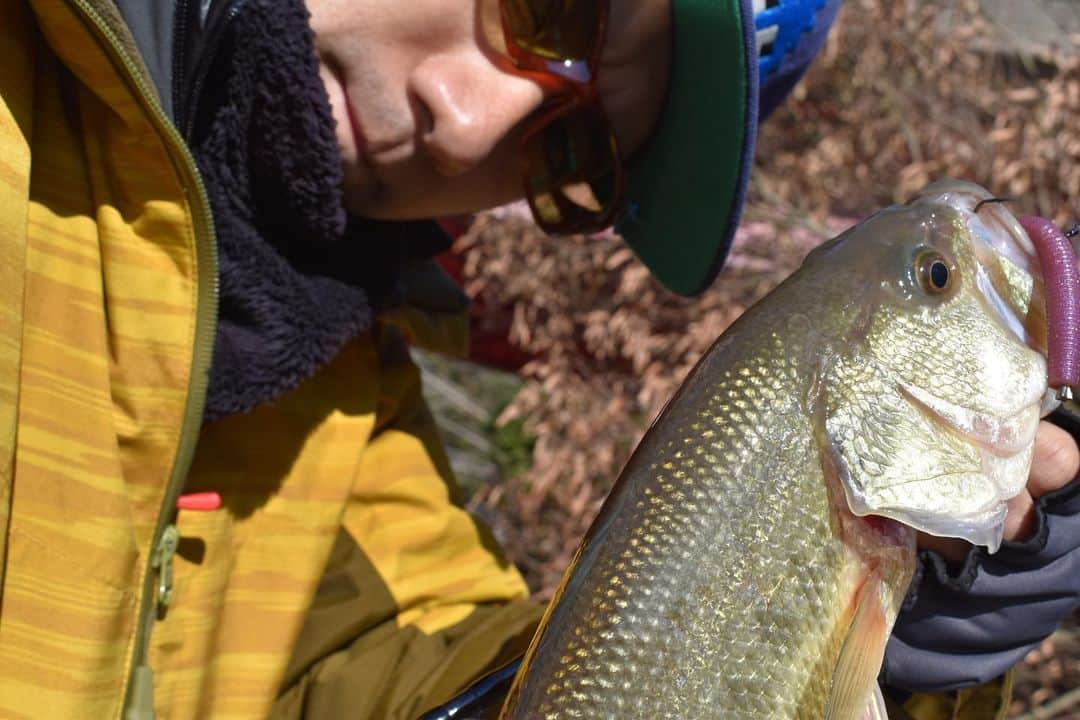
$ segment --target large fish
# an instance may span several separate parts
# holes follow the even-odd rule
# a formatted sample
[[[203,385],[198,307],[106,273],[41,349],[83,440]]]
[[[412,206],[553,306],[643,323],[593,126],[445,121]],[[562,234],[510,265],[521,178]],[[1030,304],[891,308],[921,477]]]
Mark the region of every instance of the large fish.
[[[1075,339],[1046,338],[1047,319],[1076,310],[1076,263],[1071,251],[1053,280],[1040,270],[1061,247],[1051,230],[1017,218],[976,184],[947,181],[930,186],[910,204],[886,209],[812,252],[797,272],[732,326],[705,356],[641,442],[576,554],[522,664],[501,716],[509,720],[572,718],[851,719],[881,711],[876,682],[884,647],[913,572],[916,529],[997,548],[1001,540],[1006,502],[1025,486],[1037,423],[1055,402],[1048,388],[1047,344],[1057,384],[1076,381]]]

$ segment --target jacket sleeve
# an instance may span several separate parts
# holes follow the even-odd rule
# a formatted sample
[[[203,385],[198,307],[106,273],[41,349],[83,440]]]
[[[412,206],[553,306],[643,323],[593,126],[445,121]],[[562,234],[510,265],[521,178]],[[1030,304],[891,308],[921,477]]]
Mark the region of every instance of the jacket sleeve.
[[[982,548],[971,549],[959,574],[951,574],[940,556],[926,550],[920,553],[915,579],[888,645],[881,680],[892,689],[920,692],[934,692],[986,683],[1006,672],[1056,629],[1060,621],[1080,605],[1080,479],[1036,501],[1036,533],[1025,542],[1005,542],[999,552],[991,556]]]

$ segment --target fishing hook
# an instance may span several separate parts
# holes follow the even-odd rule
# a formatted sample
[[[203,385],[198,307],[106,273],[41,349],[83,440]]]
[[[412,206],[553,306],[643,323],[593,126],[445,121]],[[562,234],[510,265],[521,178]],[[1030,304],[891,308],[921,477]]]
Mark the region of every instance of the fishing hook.
[[[1070,239],[1080,234],[1080,224],[1074,224],[1072,227],[1064,232],[1065,237]]]
[[[980,200],[974,207],[973,212],[977,213],[982,205],[990,203],[1000,203],[1011,202],[1017,199],[1013,197],[1002,196],[998,197],[997,196]]]

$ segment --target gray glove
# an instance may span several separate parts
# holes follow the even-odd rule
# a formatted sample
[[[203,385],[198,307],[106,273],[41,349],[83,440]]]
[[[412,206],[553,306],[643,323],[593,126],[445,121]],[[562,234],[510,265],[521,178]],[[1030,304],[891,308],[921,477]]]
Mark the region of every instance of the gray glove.
[[[1075,480],[1063,488],[1040,498],[1035,503],[1036,533],[1026,542],[1004,542],[998,553],[989,556],[983,548],[971,549],[959,574],[950,574],[941,556],[929,551],[921,552],[912,585],[887,648],[881,678],[883,684],[903,691],[932,692],[983,684],[1005,673],[1055,630],[1061,621],[1080,606],[1080,480]]]

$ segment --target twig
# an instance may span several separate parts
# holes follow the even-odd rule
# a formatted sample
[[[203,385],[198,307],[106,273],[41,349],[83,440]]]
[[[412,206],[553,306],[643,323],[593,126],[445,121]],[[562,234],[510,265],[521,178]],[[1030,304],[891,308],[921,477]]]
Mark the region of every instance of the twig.
[[[890,77],[887,81],[878,83],[878,88],[882,91],[889,106],[903,134],[912,162],[922,166],[925,162],[925,158],[919,138],[908,118],[907,109],[911,107],[911,100],[903,97],[894,87],[894,79]]]
[[[1012,720],[1049,720],[1056,717],[1061,713],[1080,704],[1080,688],[1074,688],[1053,700],[1026,713]]]
[[[454,440],[467,445],[485,456],[490,456],[493,452],[493,445],[485,436],[443,414],[438,421],[439,428]]]

